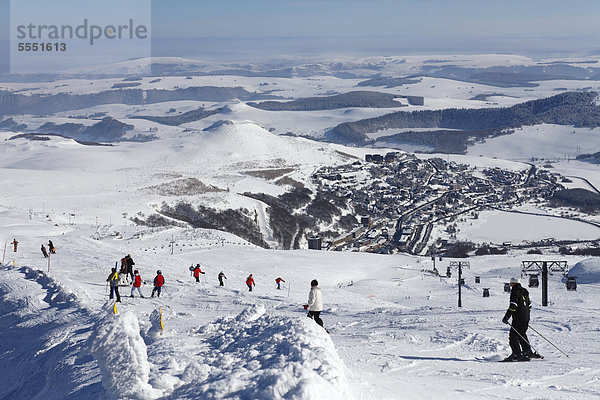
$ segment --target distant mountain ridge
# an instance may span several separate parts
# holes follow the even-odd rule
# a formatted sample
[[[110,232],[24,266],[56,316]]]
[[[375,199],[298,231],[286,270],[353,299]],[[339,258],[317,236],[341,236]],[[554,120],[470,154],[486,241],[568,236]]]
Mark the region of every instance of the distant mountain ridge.
[[[121,141],[126,133],[134,129],[133,125],[123,123],[111,117],[105,117],[99,122],[91,126],[87,126],[80,124],[69,123],[63,124],[47,123],[41,126],[39,130],[46,133],[58,134],[62,136],[86,142],[114,142]],[[145,141],[141,137],[136,141]],[[146,140],[151,140],[151,137],[146,137]]]
[[[396,100],[398,98],[406,98],[410,104],[415,104],[422,105],[424,100],[419,96],[409,96],[378,92],[368,91],[353,91],[345,93],[331,96],[301,98],[290,101],[266,101],[258,103],[248,102],[249,106],[263,110],[272,111],[308,111],[329,110],[354,107],[363,108],[394,108],[405,107],[406,105]]]
[[[88,94],[77,94],[61,93],[53,95],[44,95],[36,94],[28,95],[6,91],[0,91],[0,115],[29,114],[46,114],[87,108],[100,105],[113,104],[140,105],[171,101],[191,100],[221,102],[235,99],[244,100],[257,100],[278,98],[276,96],[247,91],[241,87],[198,86],[172,90],[154,89],[147,90],[137,89],[131,89],[111,90]]]
[[[326,141],[343,144],[360,145],[372,144],[376,141],[369,139],[367,134],[389,129],[431,128],[435,130],[452,129],[464,131],[487,131],[491,133],[511,128],[515,128],[525,125],[532,125],[544,123],[562,125],[571,125],[581,127],[594,127],[600,125],[600,107],[594,102],[598,97],[598,92],[569,92],[542,99],[534,100],[504,108],[464,109],[451,108],[447,109],[406,112],[400,111],[378,117],[343,123],[328,131],[325,136]]]

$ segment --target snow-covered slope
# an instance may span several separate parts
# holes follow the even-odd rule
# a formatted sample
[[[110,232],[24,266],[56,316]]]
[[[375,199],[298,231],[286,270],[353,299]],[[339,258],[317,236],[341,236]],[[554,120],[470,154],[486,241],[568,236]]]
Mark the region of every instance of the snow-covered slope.
[[[203,232],[178,229],[161,231],[120,226],[121,235],[92,240],[94,230],[83,224],[59,224],[60,234],[52,222],[29,220],[28,216],[4,210],[0,215],[3,243],[15,237],[20,241],[17,253],[7,249],[0,295],[2,351],[0,368],[7,381],[0,391],[0,398],[13,399],[38,398],[55,399],[123,398],[142,399],[172,398],[185,399],[223,398],[290,399],[416,399],[427,398],[500,399],[529,397],[594,399],[600,395],[600,388],[595,381],[598,363],[597,320],[588,316],[597,309],[597,282],[580,285],[577,292],[566,292],[559,275],[550,276],[550,306],[540,307],[540,288],[530,288],[534,304],[531,325],[569,355],[569,359],[533,332],[529,335],[532,345],[547,358],[525,364],[508,364],[482,360],[508,354],[508,331],[500,321],[509,301],[501,286],[512,276],[518,276],[523,255],[474,258],[463,272],[462,308],[456,307],[456,270],[452,280],[431,275],[431,261],[426,258],[315,251],[269,251],[233,243],[201,238]],[[146,284],[141,287],[146,298],[129,298],[129,288],[121,287],[122,301],[115,306],[108,298],[105,279],[118,258],[130,252]],[[306,317],[301,305],[306,302],[310,280],[317,278],[322,288],[326,307],[322,316],[330,335]],[[155,269],[161,269],[167,282],[160,297],[148,298]],[[38,249],[50,237],[58,249],[48,262]],[[197,284],[187,266],[199,262],[206,273]],[[252,272],[257,284],[250,294],[243,281]],[[276,290],[274,279],[280,275],[286,281],[282,291]],[[219,287],[216,276],[222,270],[226,275],[225,287]],[[587,260],[587,269],[598,269],[598,260]],[[482,288],[490,288],[491,297],[482,299]],[[177,244],[173,255],[168,245],[173,239]],[[449,259],[436,264],[443,271]],[[572,266],[582,259],[567,257]],[[474,283],[474,276],[480,276],[481,283]],[[161,308],[164,331],[160,328]]]

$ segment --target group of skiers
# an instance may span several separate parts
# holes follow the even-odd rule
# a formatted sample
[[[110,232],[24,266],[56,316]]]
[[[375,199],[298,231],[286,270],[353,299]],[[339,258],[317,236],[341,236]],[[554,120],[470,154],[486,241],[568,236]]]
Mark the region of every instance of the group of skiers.
[[[248,287],[250,292],[252,292],[254,285],[255,287],[255,282],[252,274],[250,274],[246,279],[246,284]],[[276,285],[277,285],[276,289],[281,291],[281,284],[285,282],[285,280],[278,276],[275,280]]]
[[[132,258],[130,254],[127,254],[126,256],[121,259],[121,264],[120,268],[119,273],[125,276],[125,278],[131,278],[131,281],[134,281],[134,274],[133,265],[135,265],[135,263]]]
[[[121,280],[122,274],[127,274],[127,268],[119,270],[118,272],[116,268],[112,268],[111,273],[106,280],[110,288],[110,293],[109,298],[112,299],[116,296],[116,302],[121,302],[121,299],[119,291],[119,286],[123,281]],[[133,271],[132,285],[130,297],[133,298],[136,289],[141,298],[144,298],[141,289],[142,284],[145,284],[138,270],[137,269]],[[160,297],[160,296],[165,280],[161,270],[157,270],[156,275],[153,281],[154,286],[151,294],[151,298],[155,296]],[[134,263],[132,259],[130,263]]]
[[[48,252],[49,249],[49,251],[50,254],[56,254],[56,250],[51,240],[49,240],[48,246],[48,250],[46,248],[43,243],[41,246],[41,251],[45,259],[49,257]]]
[[[513,353],[503,361],[527,361],[533,358],[541,358],[539,354],[533,351],[529,343],[526,333],[529,324],[531,304],[528,291],[522,287],[518,278],[511,278],[510,282],[511,290],[510,303],[502,322],[511,326],[509,337],[509,344]],[[110,284],[110,299],[116,298],[117,303],[121,301],[118,289],[119,285],[119,274],[131,274],[132,280],[131,297],[134,297],[134,290],[138,291],[140,297],[144,297],[141,291],[142,280],[138,270],[131,271],[135,264],[129,253],[121,261],[121,268],[119,272],[114,267],[106,281]],[[322,294],[317,280],[313,278],[307,302],[303,308],[308,311],[307,317],[311,318],[319,325],[324,327],[320,315],[323,310]],[[150,297],[160,296],[165,280],[161,270],[157,270],[157,274],[153,282],[154,286]],[[199,282],[199,276],[206,273],[201,270],[200,264],[190,267],[196,282]],[[246,279],[246,284],[251,293],[255,284],[252,273]],[[227,279],[222,270],[218,275],[219,285],[224,286],[223,279]],[[277,290],[281,290],[281,283],[286,281],[280,277],[276,277]],[[508,321],[512,317],[512,324]]]
[[[194,277],[197,283],[200,282],[200,274],[206,274],[206,272],[202,271],[201,268],[200,264],[196,264],[196,266],[190,266],[190,271],[192,271]],[[223,279],[227,279],[227,278],[223,272],[222,270],[218,275],[219,286],[224,286],[224,284]]]
[[[50,255],[51,254],[55,254],[56,250],[51,240],[49,240],[48,245],[48,250],[47,250],[43,243],[41,246],[41,249],[42,253],[45,258],[48,258],[48,251],[49,250]],[[13,246],[13,252],[17,252],[18,250],[18,246],[19,242],[14,237],[11,243]]]
[[[206,272],[202,270],[200,264],[196,264],[196,266],[190,266],[190,270],[195,278],[196,282],[200,282],[200,275],[206,274]],[[245,282],[250,292],[252,292],[254,285],[255,287],[255,282],[252,274],[249,274]],[[223,279],[227,279],[227,278],[222,270],[218,275],[219,286],[224,286]],[[281,283],[286,281],[280,277],[275,279],[275,281],[277,286],[276,289],[281,290]]]

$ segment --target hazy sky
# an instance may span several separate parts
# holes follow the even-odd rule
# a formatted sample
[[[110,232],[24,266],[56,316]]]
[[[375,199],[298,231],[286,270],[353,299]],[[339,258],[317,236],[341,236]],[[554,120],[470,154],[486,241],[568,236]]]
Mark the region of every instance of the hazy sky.
[[[590,0],[335,0],[148,0],[152,8],[153,55],[184,56],[217,60],[234,60],[257,59],[282,55],[312,56],[319,55],[387,55],[500,52],[533,55],[581,55],[600,54],[600,1]],[[8,0],[0,0],[0,33],[4,39],[8,36]],[[0,51],[7,46],[0,41]],[[4,58],[0,56],[0,67]],[[62,1],[54,0],[52,5]]]
[[[187,0],[154,0],[152,4],[154,13],[155,33],[161,36],[238,36],[242,35],[265,36],[301,36],[398,35],[414,33],[433,34],[462,34],[490,36],[532,34],[547,36],[600,33],[600,2],[588,0],[429,0],[223,0],[208,1]]]
[[[441,52],[471,52],[568,53],[585,54],[599,49],[600,27],[600,1],[580,0],[357,0],[233,0],[208,1],[187,0],[153,0],[153,35],[156,40],[155,53],[183,51],[214,53],[242,54],[282,53],[304,55],[325,53],[386,54]],[[178,42],[164,38],[197,38],[197,41]]]

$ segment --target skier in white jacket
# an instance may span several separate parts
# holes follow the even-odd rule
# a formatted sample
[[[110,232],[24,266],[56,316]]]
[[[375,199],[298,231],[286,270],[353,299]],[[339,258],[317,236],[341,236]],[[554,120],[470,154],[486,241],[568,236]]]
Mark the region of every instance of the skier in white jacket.
[[[309,293],[308,304],[304,305],[304,310],[308,309],[308,317],[314,319],[316,323],[323,327],[323,322],[319,315],[323,309],[323,305],[321,289],[318,286],[318,282],[316,279],[311,281],[311,289]]]

